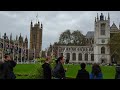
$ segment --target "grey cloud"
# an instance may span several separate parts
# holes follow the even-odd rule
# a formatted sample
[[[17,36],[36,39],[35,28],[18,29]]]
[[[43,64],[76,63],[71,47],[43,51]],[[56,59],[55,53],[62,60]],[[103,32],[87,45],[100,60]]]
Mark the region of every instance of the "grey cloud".
[[[53,43],[59,40],[59,35],[64,31],[67,29],[75,30],[79,30],[84,34],[86,34],[88,30],[89,31],[93,31],[94,29],[94,22],[95,18],[97,15],[98,12],[100,17],[101,12],[104,13],[107,19],[108,13],[108,12],[110,13],[111,23],[112,26],[113,20],[117,26],[119,26],[120,18],[120,13],[119,11],[0,11],[0,31],[3,36],[4,32],[6,32],[8,36],[11,32],[13,36],[14,39],[17,34],[19,37],[20,33],[25,37],[28,36],[29,39],[30,37],[30,25],[31,19],[35,24],[36,22],[36,16],[38,12],[38,17],[39,21],[43,23],[43,43],[42,45],[43,49],[47,48],[51,42],[52,43]]]

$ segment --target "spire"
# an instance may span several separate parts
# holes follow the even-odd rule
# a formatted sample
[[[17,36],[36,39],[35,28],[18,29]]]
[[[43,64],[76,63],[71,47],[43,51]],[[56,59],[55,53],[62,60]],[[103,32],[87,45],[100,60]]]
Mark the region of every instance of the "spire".
[[[21,38],[21,34],[20,32],[20,36]]]
[[[97,22],[99,20],[98,13],[97,14]]]
[[[6,36],[6,32],[5,31],[4,36]]]
[[[100,18],[100,20],[104,20],[104,16],[103,13],[101,13]]]
[[[27,36],[26,34],[25,42],[27,42],[28,41]]]
[[[96,21],[96,16],[95,18],[95,23]]]
[[[120,21],[119,23],[119,31],[120,29]]]
[[[20,32],[19,41],[21,40],[21,34]]]
[[[38,21],[38,25],[40,25],[39,19]]]
[[[110,20],[110,16],[108,12],[108,20]]]
[[[6,35],[6,31],[4,34],[4,38],[5,40],[7,36]]]
[[[41,22],[41,29],[43,29],[43,24]]]
[[[16,35],[16,42],[18,39],[18,35]]]
[[[31,19],[31,28],[33,25],[33,23]]]
[[[12,32],[10,36],[10,42],[12,39]]]

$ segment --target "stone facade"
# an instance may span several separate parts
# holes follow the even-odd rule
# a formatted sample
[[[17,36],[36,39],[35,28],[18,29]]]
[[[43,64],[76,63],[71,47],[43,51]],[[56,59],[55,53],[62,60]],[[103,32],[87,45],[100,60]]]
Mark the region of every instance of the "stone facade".
[[[107,18],[106,20],[106,16],[105,18],[102,12],[100,16],[100,18],[97,13],[97,19],[95,16],[94,27],[94,31],[88,31],[85,37],[86,39],[86,45],[84,46],[71,46],[56,44],[56,43],[53,45],[54,49],[53,51],[57,51],[57,53],[55,53],[56,57],[58,57],[62,55],[66,58],[64,59],[69,59],[70,63],[79,63],[83,62],[90,63],[103,63],[108,64],[112,62],[113,60],[114,58],[115,60],[115,55],[110,56],[110,47],[107,45],[109,40],[110,40],[111,37],[112,39],[113,34],[118,33],[120,33],[120,24],[119,26],[119,30],[117,27],[114,22],[111,27],[110,24],[110,18],[109,13]]]
[[[94,61],[94,55],[93,57],[94,54],[93,47],[89,46],[59,46],[58,49],[59,47],[58,51],[59,49],[58,57],[62,55],[65,57],[65,61],[67,59],[69,59],[69,62],[72,63],[79,63],[83,62],[88,63],[93,63]]]
[[[3,56],[6,54],[10,54],[13,60],[21,62],[22,60],[22,62],[28,60],[28,42],[27,35],[25,39],[20,35],[22,34],[20,34],[19,39],[17,35],[15,40],[12,39],[12,33],[9,38],[6,34],[5,32],[4,34],[0,39],[0,60],[3,60]]]
[[[34,24],[34,27],[32,22],[31,20],[30,31],[30,51],[32,51],[30,52],[35,51],[35,57],[38,58],[39,56],[39,54],[42,48],[42,33],[43,27],[42,23],[40,24],[39,20],[38,23]],[[32,53],[30,53],[30,57],[32,54]]]

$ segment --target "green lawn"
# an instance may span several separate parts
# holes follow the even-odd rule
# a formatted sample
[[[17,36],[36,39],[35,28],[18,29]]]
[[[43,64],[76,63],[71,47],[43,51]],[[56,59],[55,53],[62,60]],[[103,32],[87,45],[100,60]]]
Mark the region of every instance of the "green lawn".
[[[33,75],[34,75],[36,70],[38,67],[39,66],[41,65],[39,64],[18,64],[14,69],[14,71],[17,77],[17,79],[32,79],[28,76]],[[114,79],[115,73],[115,67],[113,66],[101,66],[102,71],[103,75],[103,78],[106,79]],[[80,69],[80,65],[65,65],[66,68],[67,66],[68,71],[67,69],[66,76],[68,77],[75,78],[79,69]],[[91,70],[91,66],[87,66],[86,68],[88,72],[89,71],[90,74]],[[23,76],[20,76],[21,75]]]
[[[114,79],[115,75],[115,67],[113,66],[101,66],[101,69],[103,74],[103,78],[106,79]],[[64,67],[68,67],[68,71],[66,73],[67,77],[70,77],[75,78],[79,69],[80,69],[80,65],[68,65],[70,66],[66,66]],[[90,67],[92,66],[87,66],[86,69],[90,74],[92,68]]]

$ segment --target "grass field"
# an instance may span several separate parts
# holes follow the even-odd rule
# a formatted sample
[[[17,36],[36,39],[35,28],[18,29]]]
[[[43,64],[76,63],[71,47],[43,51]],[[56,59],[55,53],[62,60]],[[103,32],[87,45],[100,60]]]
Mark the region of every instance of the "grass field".
[[[32,79],[28,76],[30,75],[34,75],[36,70],[38,67],[39,66],[41,65],[39,64],[18,64],[14,69],[14,71],[17,77],[17,79]],[[103,74],[103,78],[106,79],[114,79],[115,75],[115,66],[101,66],[101,69]],[[68,68],[67,69],[66,76],[71,78],[75,78],[79,69],[80,69],[80,65],[65,65],[64,67]],[[90,74],[91,70],[91,66],[89,65],[87,65],[86,70],[87,68],[87,72],[88,70]]]

